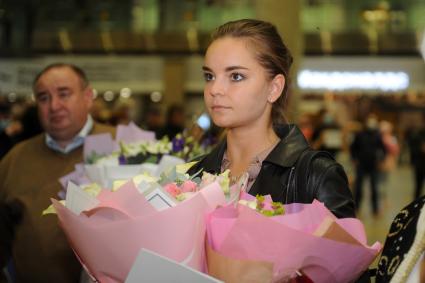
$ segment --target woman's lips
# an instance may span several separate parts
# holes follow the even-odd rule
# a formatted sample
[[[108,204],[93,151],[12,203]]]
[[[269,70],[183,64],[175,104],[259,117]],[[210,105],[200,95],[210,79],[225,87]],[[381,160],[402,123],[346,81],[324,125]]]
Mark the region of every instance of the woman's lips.
[[[228,107],[220,105],[214,105],[211,107],[213,111],[221,111],[223,110],[230,109],[230,107]]]

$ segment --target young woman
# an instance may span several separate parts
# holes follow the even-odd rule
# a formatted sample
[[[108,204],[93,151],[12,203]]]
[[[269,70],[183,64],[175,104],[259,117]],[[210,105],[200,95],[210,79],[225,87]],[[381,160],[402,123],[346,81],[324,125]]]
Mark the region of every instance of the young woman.
[[[317,156],[307,163],[308,167],[298,171],[297,167],[303,166],[299,161],[303,152],[311,149],[297,126],[286,123],[283,111],[287,94],[289,70],[292,62],[290,53],[273,25],[259,20],[239,20],[224,24],[217,29],[207,50],[203,69],[205,80],[204,98],[207,109],[214,123],[227,130],[226,139],[209,154],[204,157],[188,171],[192,174],[202,170],[212,173],[219,173],[230,168],[231,178],[234,182],[247,171],[249,175],[248,192],[253,195],[271,195],[274,201],[289,202],[310,203],[315,199],[321,201],[338,217],[354,217],[355,211],[352,196],[349,189],[346,175],[342,167],[329,156],[325,155]],[[298,176],[302,171],[305,176]]]

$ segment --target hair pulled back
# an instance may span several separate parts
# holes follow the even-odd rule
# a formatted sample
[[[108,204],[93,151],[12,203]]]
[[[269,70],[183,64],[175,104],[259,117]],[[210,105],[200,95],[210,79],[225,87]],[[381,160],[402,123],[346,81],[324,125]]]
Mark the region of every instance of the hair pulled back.
[[[289,80],[289,72],[293,59],[288,48],[286,47],[275,26],[268,22],[251,19],[243,19],[235,21],[230,21],[218,27],[213,33],[211,39],[211,43],[216,40],[225,37],[242,38],[247,40],[249,48],[252,48],[259,63],[263,66],[270,76],[272,80],[276,75],[281,74],[285,77],[285,85],[281,95],[272,105],[272,112],[271,116],[273,124],[285,123],[286,121],[284,114],[284,110]]]

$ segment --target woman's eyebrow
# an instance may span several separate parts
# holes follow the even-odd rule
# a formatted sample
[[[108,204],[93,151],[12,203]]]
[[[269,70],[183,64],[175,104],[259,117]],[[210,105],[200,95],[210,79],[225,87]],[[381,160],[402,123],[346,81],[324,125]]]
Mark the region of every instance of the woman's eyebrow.
[[[241,66],[230,66],[225,68],[225,71],[228,72],[241,69],[246,70],[248,70],[248,68]],[[202,69],[204,71],[208,71],[212,72],[212,71],[209,67],[205,66],[203,66]]]
[[[248,70],[248,68],[247,67],[239,66],[228,66],[230,67],[226,67],[225,70],[226,72],[230,72],[236,70]],[[204,66],[202,68],[203,71],[212,72],[212,69],[208,68],[210,67]]]
[[[228,66],[230,67],[226,67],[225,71],[228,72],[241,69],[244,70],[248,70],[248,68],[241,66]]]

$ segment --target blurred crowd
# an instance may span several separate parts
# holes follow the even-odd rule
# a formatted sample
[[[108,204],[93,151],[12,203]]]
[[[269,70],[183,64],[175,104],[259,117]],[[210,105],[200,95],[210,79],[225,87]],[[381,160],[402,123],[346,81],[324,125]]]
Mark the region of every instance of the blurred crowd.
[[[366,113],[361,119],[347,121],[341,124],[334,112],[324,108],[313,114],[302,114],[298,121],[300,127],[313,148],[330,152],[336,159],[341,154],[346,153],[349,157],[350,164],[353,169],[352,175],[348,170],[350,183],[358,210],[362,202],[364,184],[367,179],[370,183],[371,209],[374,216],[378,216],[381,210],[380,205],[380,198],[385,196],[385,187],[388,183],[388,176],[401,164],[411,166],[414,185],[412,199],[416,199],[422,195],[422,189],[425,177],[425,116],[422,112],[422,121],[417,121],[397,130],[398,124],[382,118],[377,114],[373,112]]]

